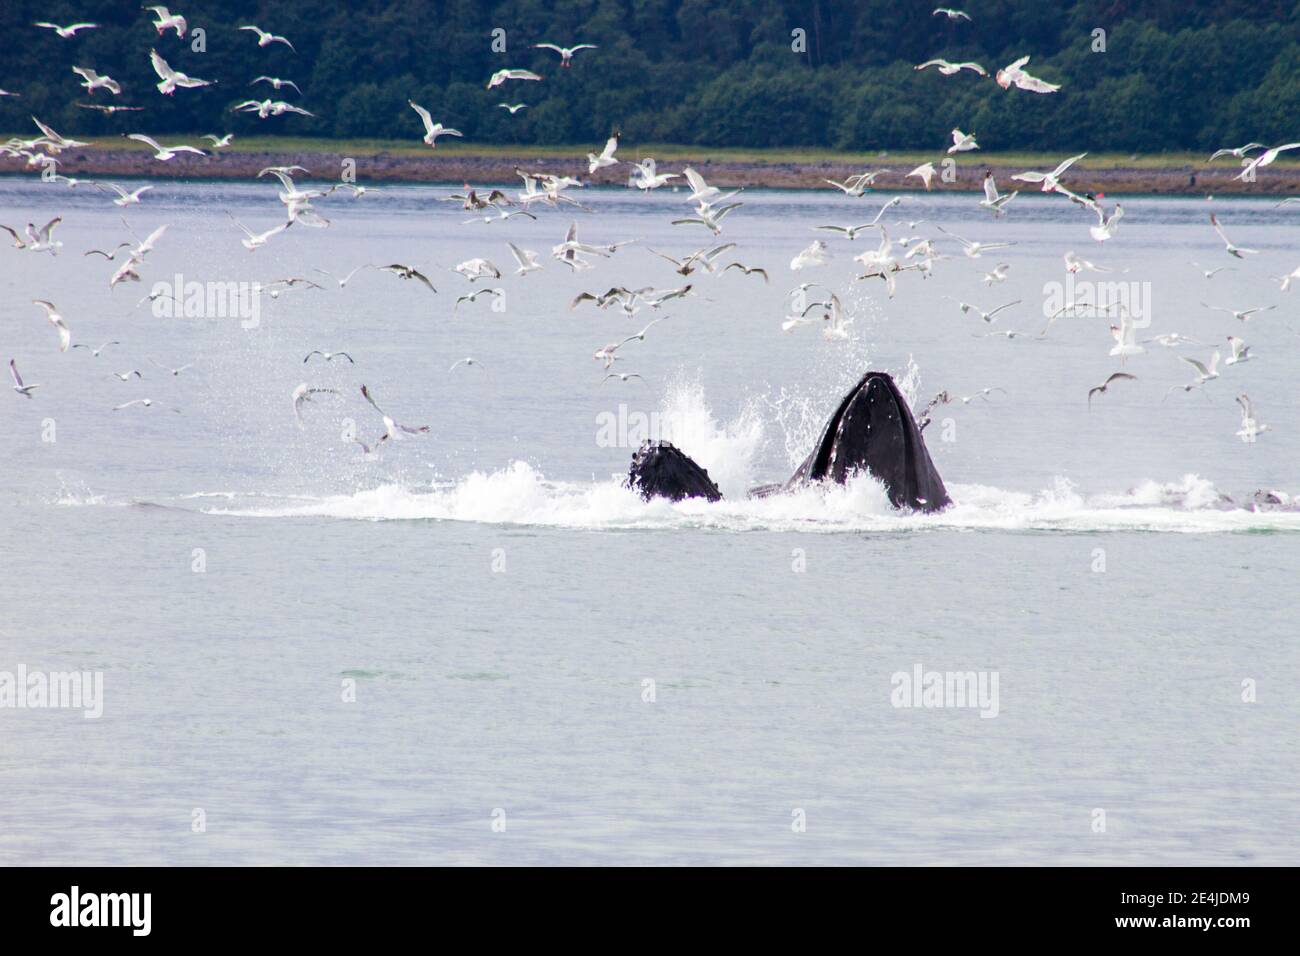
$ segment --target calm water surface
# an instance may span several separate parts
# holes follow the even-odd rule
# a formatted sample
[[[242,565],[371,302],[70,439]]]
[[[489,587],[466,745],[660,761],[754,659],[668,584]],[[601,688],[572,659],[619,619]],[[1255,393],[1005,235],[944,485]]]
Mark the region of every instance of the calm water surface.
[[[867,222],[885,198],[753,191],[725,223],[734,258],[772,273],[679,276],[645,247],[680,256],[711,238],[697,227],[670,226],[686,194],[584,191],[591,212],[540,210],[538,219],[474,225],[435,188],[397,187],[321,205],[330,229],[294,228],[249,254],[227,212],[261,232],[282,216],[269,184],[161,184],[124,216],[138,234],[169,224],[136,284],[107,288],[115,263],[82,254],[129,238],[119,211],[97,192],[23,180],[0,179],[0,222],[15,226],[63,215],[59,257],[0,248],[0,361],[14,358],[36,397],[1,396],[0,671],[101,671],[104,711],[0,709],[0,861],[7,863],[1023,863],[1294,864],[1300,861],[1296,729],[1300,708],[1294,590],[1300,568],[1300,515],[1231,507],[1260,487],[1300,493],[1296,298],[1268,277],[1296,268],[1297,211],[1254,200],[1132,199],[1115,240],[1091,241],[1089,216],[1063,202],[1025,194],[995,223],[967,195],[910,195],[887,216],[892,236],[957,234],[1016,245],[970,260],[950,241],[932,279],[904,273],[891,300],[880,282],[852,282],[869,237],[828,240],[835,257],[822,269],[789,271],[817,224]],[[941,388],[963,397],[995,385],[1007,391],[941,408],[926,436],[956,504],[938,517],[894,514],[873,482],[748,503],[745,488],[788,475],[847,386],[868,368],[890,369],[921,405]],[[1105,318],[1062,317],[1043,340],[1044,310],[1069,249],[1113,272],[1075,278],[1134,284],[1150,322],[1139,338],[1176,331],[1206,345],[1148,349],[1121,367],[1138,375],[1087,405],[1085,392],[1118,368]],[[720,504],[644,504],[617,485],[644,420],[699,458],[730,498]],[[230,318],[157,318],[139,297],[179,276],[182,283],[314,277],[328,286],[263,300],[257,329]],[[999,712],[893,707],[891,675],[923,669],[996,673]],[[781,334],[788,290],[803,279],[831,286],[853,317],[849,341],[826,341],[814,327]],[[568,304],[578,292],[690,282],[697,295],[633,317]],[[1233,333],[1258,355],[1199,391],[1166,393]],[[576,275],[548,256],[574,220],[584,241],[640,240]],[[449,268],[479,255],[503,268],[504,310],[455,300],[473,287]],[[364,382],[397,420],[431,429],[366,458],[346,434],[373,441],[384,426],[358,393]],[[422,268],[440,292],[368,270],[342,288],[310,271],[392,261]],[[590,353],[667,315],[642,341],[623,346],[616,369],[645,379],[607,383]],[[54,300],[78,342],[121,345],[63,354],[34,297]],[[1235,397],[1246,391],[1269,431],[1244,444]],[[1206,221],[1211,207],[1253,258],[1230,259]],[[514,277],[507,240],[542,253],[543,271]],[[289,397],[299,383],[338,390],[306,406],[299,429]],[[1020,299],[988,328],[953,299],[988,308]],[[1244,323],[1201,306],[1279,306]],[[314,348],[349,351],[357,363],[301,361]],[[1011,278],[990,288],[981,276],[1005,261]],[[1014,339],[975,337],[992,328],[1030,333]],[[148,396],[153,408],[113,406]]]

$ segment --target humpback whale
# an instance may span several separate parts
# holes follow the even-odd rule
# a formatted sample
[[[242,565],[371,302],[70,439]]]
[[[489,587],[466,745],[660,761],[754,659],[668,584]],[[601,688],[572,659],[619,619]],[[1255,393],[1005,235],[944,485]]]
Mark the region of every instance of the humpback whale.
[[[676,502],[690,497],[701,497],[711,501],[721,500],[722,496],[716,484],[709,477],[707,471],[669,442],[645,442],[634,455],[628,476],[628,485],[648,500],[654,497],[664,497]]]
[[[839,403],[810,455],[785,483],[759,487],[750,491],[751,498],[792,491],[809,483],[828,481],[843,484],[852,474],[865,470],[882,483],[893,506],[929,512],[940,510],[952,502],[928,453],[919,427],[894,380],[885,372],[868,371]],[[689,497],[703,497],[716,502],[722,495],[703,469],[675,446],[663,441],[645,444],[635,453],[629,473],[629,484],[648,499],[659,495],[677,501]]]

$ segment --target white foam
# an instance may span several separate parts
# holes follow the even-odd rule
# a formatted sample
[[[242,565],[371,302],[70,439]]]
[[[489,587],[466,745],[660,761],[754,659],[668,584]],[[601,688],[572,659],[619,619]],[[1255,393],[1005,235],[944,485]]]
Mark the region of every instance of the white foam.
[[[724,501],[645,501],[618,481],[562,482],[548,480],[539,467],[520,461],[450,480],[416,485],[393,475],[364,489],[335,494],[204,491],[181,495],[174,499],[213,515],[382,521],[435,520],[584,529],[629,529],[707,528],[726,531],[857,532],[915,532],[947,529],[1015,532],[1055,530],[1071,532],[1132,531],[1203,533],[1267,530],[1300,531],[1300,512],[1259,512],[1232,506],[1211,482],[1191,473],[1171,482],[1148,480],[1127,491],[1084,493],[1063,477],[1036,493],[979,485],[948,484],[954,504],[939,514],[915,514],[893,510],[880,483],[864,474],[843,485],[816,486],[752,501],[744,496],[756,481],[755,466],[766,443],[764,409],[791,468],[804,458],[819,434],[827,412],[810,392],[782,389],[776,397],[757,396],[728,421],[718,422],[699,383],[683,377],[667,387],[660,411],[670,440],[707,469],[724,494]],[[67,505],[103,505],[106,499],[64,482],[54,501]],[[901,378],[915,392],[919,386],[919,368],[911,361]]]
[[[558,527],[589,530],[622,529],[710,528],[727,531],[836,532],[915,532],[944,529],[1002,531],[1143,531],[1205,533],[1263,530],[1300,531],[1300,512],[1258,512],[1218,506],[1219,496],[1211,484],[1192,475],[1168,485],[1149,481],[1128,493],[1084,496],[1063,479],[1036,495],[977,485],[951,485],[954,504],[940,514],[927,515],[892,509],[879,482],[864,474],[843,485],[810,486],[797,492],[758,499],[734,498],[712,503],[697,498],[673,504],[663,499],[647,502],[615,481],[584,483],[552,483],[530,465],[519,461],[492,473],[476,472],[456,482],[419,490],[390,484],[349,494],[269,506],[258,502],[207,510],[211,514],[272,518],[317,517],[357,520],[433,520]]]

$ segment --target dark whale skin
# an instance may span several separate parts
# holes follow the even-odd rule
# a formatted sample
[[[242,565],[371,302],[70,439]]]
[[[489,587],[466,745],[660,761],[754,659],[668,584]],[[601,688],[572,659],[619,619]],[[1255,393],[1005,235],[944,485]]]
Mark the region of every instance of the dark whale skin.
[[[882,483],[893,506],[935,513],[952,503],[929,455],[920,430],[903,395],[887,372],[867,372],[840,402],[812,452],[787,482],[753,489],[749,496],[758,497],[795,490],[808,483],[828,481],[843,484],[854,474],[865,470]],[[664,497],[676,502],[689,497],[702,497],[713,502],[721,499],[721,493],[705,471],[679,449],[667,442],[646,442],[634,455],[627,483],[645,498]]]
[[[927,450],[910,408],[892,378],[885,372],[868,372],[845,396],[826,425],[815,448],[786,483],[753,489],[749,495],[760,497],[794,489],[806,483],[827,480],[843,484],[852,473],[865,470],[882,482],[893,506],[934,513],[952,502]]]
[[[722,500],[721,492],[705,470],[674,445],[664,441],[644,443],[633,456],[628,477],[628,486],[639,493],[646,500],[661,496],[676,502],[693,496],[713,501]]]

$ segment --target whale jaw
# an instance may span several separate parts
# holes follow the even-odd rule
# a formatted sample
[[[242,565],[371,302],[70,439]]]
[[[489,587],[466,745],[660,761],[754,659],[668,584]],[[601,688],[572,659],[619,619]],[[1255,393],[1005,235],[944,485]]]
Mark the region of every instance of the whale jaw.
[[[628,477],[628,486],[639,493],[646,501],[659,496],[674,501],[697,497],[712,501],[722,500],[721,492],[705,470],[674,445],[665,441],[644,443],[633,456]]]
[[[855,473],[866,471],[883,483],[892,505],[930,512],[940,510],[951,502],[906,401],[890,376],[882,372],[868,372],[843,399],[829,421],[813,451],[782,489],[791,490],[807,482],[830,481],[842,484]],[[754,491],[771,493],[770,487]]]
[[[927,512],[939,511],[952,502],[931,459],[911,411],[893,379],[885,372],[867,372],[840,402],[812,452],[787,482],[751,489],[750,498],[792,491],[810,483],[831,481],[842,485],[855,475],[866,471],[882,483],[893,506]],[[667,442],[646,442],[633,456],[627,483],[645,499],[663,497],[675,501],[698,496],[714,502],[723,496],[706,471],[675,446]]]

